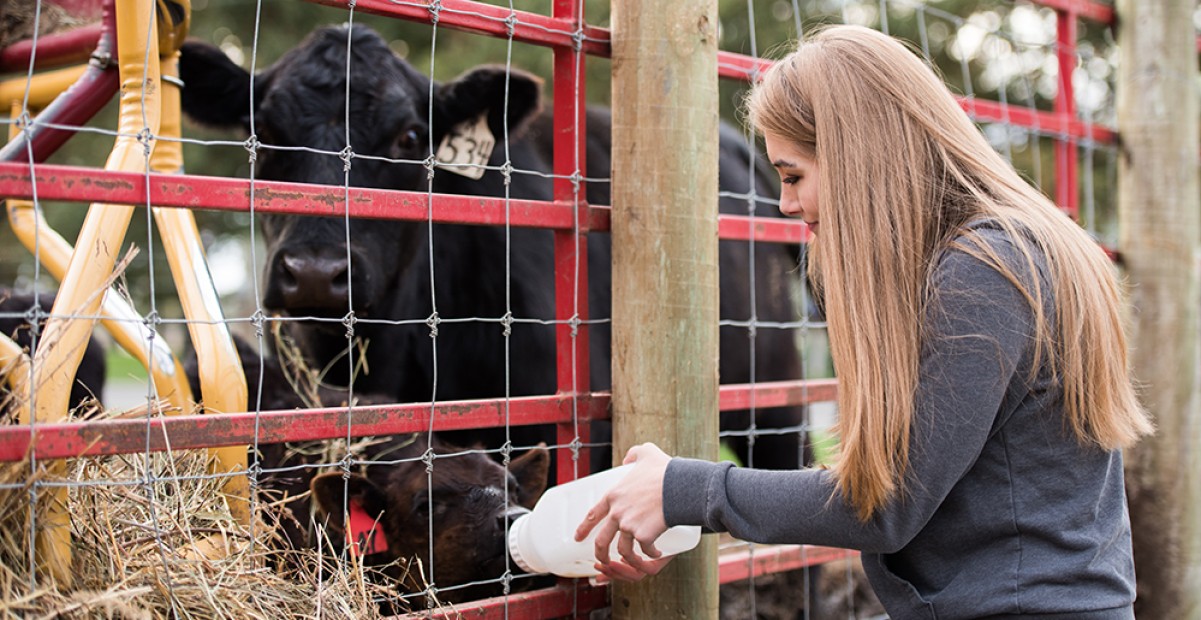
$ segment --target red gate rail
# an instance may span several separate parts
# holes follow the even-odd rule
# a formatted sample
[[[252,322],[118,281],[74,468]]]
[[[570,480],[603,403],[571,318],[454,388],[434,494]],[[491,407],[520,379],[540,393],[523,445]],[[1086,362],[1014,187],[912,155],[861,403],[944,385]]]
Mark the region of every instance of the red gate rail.
[[[512,398],[507,404],[502,400],[453,401],[439,404],[420,403],[315,409],[158,417],[150,420],[142,418],[42,424],[0,428],[0,462],[21,461],[32,451],[37,459],[51,459],[242,445],[258,443],[273,443],[425,432],[432,427],[439,431],[489,427],[496,427],[568,422],[573,419],[573,397],[561,396]],[[608,394],[578,395],[575,399],[581,420],[608,417]]]
[[[551,588],[474,601],[467,604],[449,606],[431,613],[417,612],[394,617],[394,620],[416,620],[426,618],[441,620],[504,620],[508,618],[540,618],[587,617],[589,612],[609,605],[608,587],[588,585],[585,581],[564,580],[558,585]],[[805,545],[756,545],[752,554],[749,550],[723,554],[719,558],[719,583],[726,584],[768,574],[789,571],[858,556],[857,552],[844,549]]]
[[[749,549],[721,555],[719,562],[719,582],[725,584],[774,573],[785,572],[818,565],[837,560],[859,556],[858,552],[845,549],[806,545],[755,545],[753,552]]]
[[[503,226],[507,219],[512,226],[572,231],[574,206],[570,203],[440,194],[431,199],[428,193],[351,187],[327,186],[255,180],[254,208],[256,212],[320,216],[354,217]],[[249,179],[98,171],[92,168],[44,164],[35,165],[32,175],[27,163],[0,163],[0,197],[32,199],[35,180],[39,200],[145,205],[246,212],[251,206]],[[808,239],[808,231],[800,221],[772,218],[719,215],[720,238],[797,244]],[[582,230],[602,231],[609,230],[609,207],[589,205],[580,226]]]
[[[398,0],[354,0],[354,11],[430,24],[434,23],[457,30],[507,39],[511,28],[514,41],[534,44],[549,47],[574,48],[578,37],[581,52],[598,56],[610,56],[610,35],[606,29],[585,25],[579,28],[569,19],[554,17],[465,0],[439,0],[435,3],[427,2],[406,2]],[[348,8],[347,0],[308,0],[316,4],[340,8]]]
[[[507,620],[511,618],[549,618],[580,617],[588,618],[588,612],[609,606],[608,588],[603,586],[590,586],[584,581],[565,580],[555,587],[480,600],[460,605],[448,605],[444,608],[430,613],[418,612],[393,617],[389,620],[413,620],[429,618],[440,620]]]
[[[605,391],[588,394],[520,397],[503,400],[450,401],[436,404],[420,403],[333,408],[198,415],[167,416],[155,418],[117,419],[0,427],[0,462],[20,461],[32,455],[40,460],[242,445],[267,443],[400,434],[426,431],[431,428],[441,431],[493,427],[572,423],[574,409],[580,421],[609,418],[610,395]],[[837,397],[836,381],[824,379],[725,385],[720,388],[719,408],[723,411],[746,410],[754,393],[757,407],[772,407],[830,401]]]

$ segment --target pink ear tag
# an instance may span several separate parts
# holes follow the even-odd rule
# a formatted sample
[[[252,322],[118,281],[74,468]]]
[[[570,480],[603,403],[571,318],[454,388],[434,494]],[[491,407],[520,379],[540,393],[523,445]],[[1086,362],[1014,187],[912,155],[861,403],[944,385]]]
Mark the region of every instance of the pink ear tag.
[[[360,504],[354,502],[349,502],[349,516],[347,526],[347,542],[352,553],[359,557],[387,551],[388,547],[381,525],[376,519],[367,514]]]

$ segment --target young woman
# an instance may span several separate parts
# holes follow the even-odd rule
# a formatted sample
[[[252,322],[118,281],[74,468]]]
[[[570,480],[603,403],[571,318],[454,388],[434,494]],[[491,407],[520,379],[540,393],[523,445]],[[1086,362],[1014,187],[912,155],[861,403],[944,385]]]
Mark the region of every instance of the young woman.
[[[1118,281],[1106,256],[1088,235],[1013,170],[989,145],[936,75],[897,40],[869,29],[843,26],[823,29],[774,66],[748,97],[749,120],[765,139],[768,156],[782,178],[781,210],[811,226],[810,277],[824,301],[839,390],[839,457],[829,469],[761,471],[668,456],[650,443],[631,449],[625,461],[638,464],[625,483],[591,510],[576,537],[598,527],[597,568],[613,579],[636,579],[657,572],[668,559],[642,561],[632,552],[636,540],[651,557],[659,557],[651,544],[668,525],[691,524],[764,543],[811,543],[859,550],[874,590],[894,619],[999,617],[1131,619],[1135,582],[1120,449],[1152,430],[1128,377]],[[608,558],[608,544],[618,536],[621,558]]]

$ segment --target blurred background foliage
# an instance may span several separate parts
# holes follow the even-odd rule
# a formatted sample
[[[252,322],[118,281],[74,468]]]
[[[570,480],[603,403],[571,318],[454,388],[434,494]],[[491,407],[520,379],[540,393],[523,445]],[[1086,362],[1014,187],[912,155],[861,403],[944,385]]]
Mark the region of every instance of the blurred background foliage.
[[[881,29],[910,41],[939,70],[955,93],[1050,110],[1060,76],[1056,59],[1054,11],[1020,0],[719,0],[720,49],[733,52],[778,58],[798,35],[826,23],[854,23]],[[438,80],[447,80],[480,63],[507,64],[541,75],[549,84],[544,94],[549,100],[553,58],[550,49],[455,31],[292,0],[193,0],[192,36],[218,45],[232,60],[247,68],[263,69],[297,44],[315,27],[352,21],[376,28],[396,53]],[[196,211],[228,318],[248,316],[254,309],[252,282],[264,252],[252,244],[250,214]],[[1078,58],[1071,77],[1082,119],[1112,126],[1114,119],[1113,76],[1119,53],[1108,28],[1082,21],[1079,26]],[[154,309],[164,318],[182,318],[166,262],[145,209],[137,210],[125,242],[143,250],[128,272],[128,291],[140,313]],[[1109,244],[1116,242],[1113,180],[1117,166],[1111,149],[1079,148],[1083,223]],[[1054,191],[1053,132],[1039,135],[1021,128],[996,124],[982,127],[989,139],[1033,182],[1050,194]],[[247,178],[250,169],[242,135],[211,131],[186,122],[185,137],[209,143],[184,145],[188,173]],[[39,280],[47,290],[56,284],[39,275],[28,252],[17,242],[7,226],[0,226],[0,283],[28,290]],[[102,166],[114,138],[102,133],[79,133],[50,161],[69,165]],[[588,101],[609,104],[610,61],[591,57],[585,62]],[[86,205],[43,203],[46,218],[68,239],[75,239]],[[729,123],[739,124],[738,106],[745,84],[724,79],[721,85],[721,114]],[[588,23],[608,28],[611,8],[606,0],[583,0]],[[551,0],[514,0],[512,9],[550,15]],[[115,106],[111,104],[91,125],[108,130],[116,126]],[[182,329],[168,338],[183,339]]]

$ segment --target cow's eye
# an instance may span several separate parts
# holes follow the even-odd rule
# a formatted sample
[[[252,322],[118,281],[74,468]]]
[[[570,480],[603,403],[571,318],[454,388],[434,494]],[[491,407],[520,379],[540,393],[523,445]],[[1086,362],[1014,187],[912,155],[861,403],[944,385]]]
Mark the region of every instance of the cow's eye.
[[[396,155],[413,152],[420,147],[420,142],[421,136],[419,132],[416,128],[411,127],[401,132],[396,142]]]
[[[411,507],[411,511],[413,514],[422,515],[427,513],[429,508],[429,500],[426,493],[422,492],[415,495],[412,501]]]

